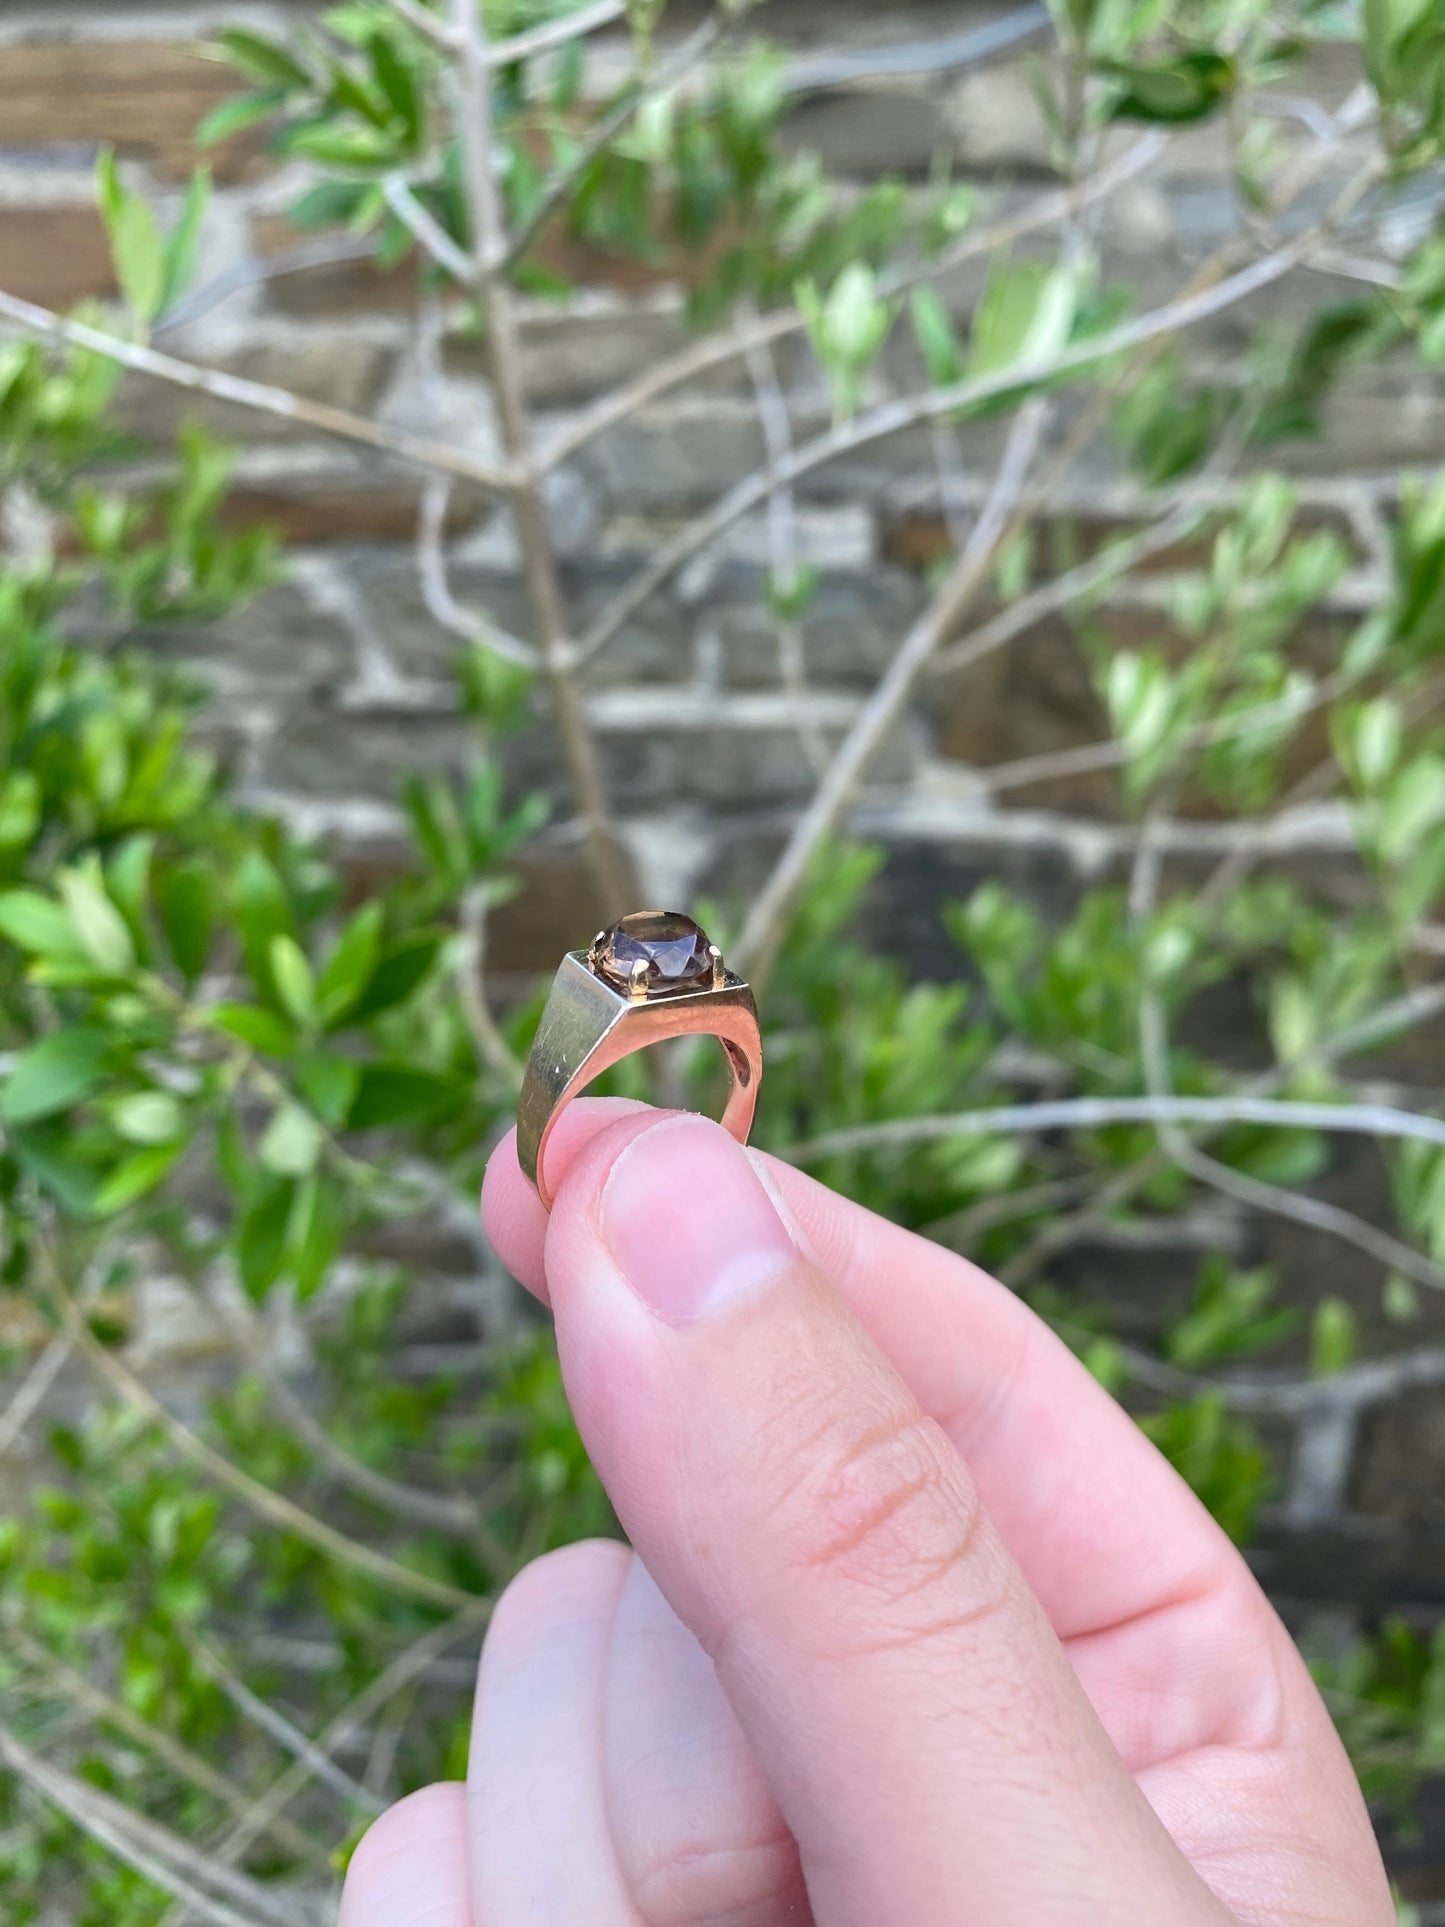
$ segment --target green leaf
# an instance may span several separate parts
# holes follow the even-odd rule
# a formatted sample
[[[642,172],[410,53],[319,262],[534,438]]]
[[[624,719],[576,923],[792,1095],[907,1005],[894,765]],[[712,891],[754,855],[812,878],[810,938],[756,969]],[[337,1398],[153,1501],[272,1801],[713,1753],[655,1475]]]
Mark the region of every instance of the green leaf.
[[[133,968],[136,960],[134,943],[129,927],[106,893],[99,877],[98,864],[58,872],[57,882],[82,949],[98,970],[108,975],[123,976]]]
[[[110,1054],[110,1040],[106,1033],[96,1028],[77,1027],[52,1032],[20,1054],[0,1092],[0,1117],[10,1125],[44,1118],[68,1109],[96,1090],[106,1073]]]
[[[443,940],[439,933],[420,933],[403,940],[385,954],[372,975],[365,993],[349,1013],[349,1021],[354,1024],[367,1020],[405,1001],[430,973]]]
[[[379,1062],[364,1066],[347,1122],[352,1129],[432,1123],[454,1112],[463,1103],[466,1094],[457,1081],[404,1065]]]
[[[293,90],[312,88],[313,80],[307,69],[280,44],[249,31],[231,28],[220,35],[220,43],[235,65],[254,78]]]
[[[134,1143],[150,1146],[171,1144],[183,1136],[185,1125],[184,1113],[176,1098],[167,1092],[152,1090],[133,1093],[120,1100],[111,1111],[111,1122],[121,1136]]]
[[[315,1167],[323,1141],[321,1129],[314,1118],[297,1104],[286,1104],[276,1110],[262,1136],[258,1149],[260,1160],[268,1169],[281,1175],[296,1177],[305,1176]]]
[[[1170,124],[1182,124],[1204,119],[1214,112],[1236,84],[1235,63],[1215,51],[1199,49],[1156,64],[1107,63],[1102,70],[1115,81],[1116,90],[1111,106],[1111,118]]]
[[[390,37],[384,33],[375,33],[371,40],[370,49],[373,72],[378,85],[403,128],[408,148],[415,149],[421,138],[423,123],[423,101],[416,74],[410,63],[402,58]]]
[[[280,1274],[284,1258],[288,1228],[296,1192],[295,1180],[286,1177],[268,1176],[258,1182],[241,1217],[236,1240],[236,1260],[241,1281],[249,1296],[255,1300],[263,1299]]]
[[[272,936],[269,953],[272,975],[280,1002],[300,1027],[309,1028],[315,1024],[317,1017],[316,987],[310,964],[304,952],[290,935],[283,933]]]
[[[297,1203],[295,1218],[295,1255],[292,1267],[299,1301],[304,1303],[311,1298],[323,1282],[340,1249],[346,1221],[344,1192],[335,1177],[323,1169],[317,1169],[306,1181]]]
[[[36,891],[17,889],[0,894],[0,933],[25,950],[41,956],[67,961],[83,956],[78,935],[69,915],[62,905]]]
[[[184,1147],[173,1143],[146,1149],[121,1162],[100,1185],[90,1205],[92,1215],[105,1216],[116,1213],[151,1191],[160,1183],[175,1163]]]
[[[910,316],[917,341],[931,382],[936,386],[949,386],[961,378],[963,364],[960,347],[946,308],[935,290],[925,285],[914,289],[909,301]]]
[[[277,994],[270,958],[271,937],[292,930],[290,909],[279,876],[267,859],[254,849],[248,852],[237,870],[232,892],[233,905],[249,973],[260,994],[271,1001]]]
[[[161,922],[173,960],[188,986],[193,985],[203,973],[209,953],[214,923],[214,881],[209,867],[199,860],[175,865],[158,873],[155,891]]]
[[[994,264],[975,314],[968,368],[969,376],[980,377],[1018,365],[1025,366],[1049,360],[1065,346],[1073,327],[1078,289],[1073,272],[1062,266],[1000,261]]]
[[[165,274],[159,312],[164,313],[173,307],[189,286],[194,275],[202,227],[210,196],[211,182],[210,170],[202,166],[193,173],[179,220],[165,243]]]
[[[297,1089],[327,1126],[337,1130],[345,1125],[359,1084],[360,1068],[351,1059],[332,1052],[312,1052],[297,1061],[294,1074]]]
[[[235,1037],[252,1048],[270,1056],[285,1058],[294,1053],[295,1034],[278,1014],[261,1006],[233,1003],[222,1003],[211,1007],[207,1014],[208,1021],[215,1027]]]
[[[198,127],[196,137],[197,145],[203,149],[217,145],[234,135],[276,114],[287,99],[286,91],[278,87],[243,94],[220,104],[205,115]]]
[[[144,323],[154,320],[160,309],[165,283],[165,258],[159,230],[152,210],[144,199],[126,189],[119,178],[113,150],[105,147],[97,160],[97,198],[110,242],[112,258],[123,295],[134,314]]]
[[[382,931],[383,913],[380,904],[369,904],[354,917],[342,933],[318,980],[316,987],[316,1007],[324,1024],[329,1027],[340,1021],[351,1007],[358,1002],[369,984],[376,964]]]
[[[1317,1377],[1331,1376],[1344,1369],[1354,1356],[1356,1341],[1356,1319],[1349,1304],[1337,1296],[1327,1296],[1316,1307],[1310,1332],[1310,1364],[1312,1373]]]
[[[29,844],[41,821],[42,794],[38,779],[30,770],[13,770],[0,783],[0,848],[14,849]]]

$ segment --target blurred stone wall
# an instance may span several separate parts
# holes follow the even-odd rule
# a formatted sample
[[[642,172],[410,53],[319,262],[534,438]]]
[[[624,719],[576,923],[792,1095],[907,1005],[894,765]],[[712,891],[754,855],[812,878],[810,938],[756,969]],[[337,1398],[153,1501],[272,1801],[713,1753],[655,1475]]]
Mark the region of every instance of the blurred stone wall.
[[[750,518],[654,597],[600,661],[588,706],[647,899],[744,888],[757,879],[813,779],[810,750],[837,740],[927,593],[928,571],[949,546],[932,444],[903,436],[810,477],[797,496],[797,552],[822,575],[805,627],[807,694],[788,691],[758,593],[768,555],[762,520]],[[244,444],[234,514],[279,523],[293,549],[291,579],[221,629],[154,640],[212,676],[211,732],[255,802],[339,839],[362,874],[397,860],[399,775],[456,761],[463,735],[445,668],[455,645],[425,613],[410,547],[419,480],[403,466],[162,385],[127,379],[122,409],[140,444],[159,450],[181,420],[198,412]],[[1147,1336],[1187,1294],[1204,1248],[1274,1261],[1306,1303],[1327,1286],[1357,1305],[1368,1361],[1270,1417],[1287,1478],[1258,1559],[1280,1596],[1364,1609],[1445,1601],[1445,1324],[1431,1313],[1409,1331],[1410,1356],[1380,1314],[1378,1268],[1350,1248],[1218,1207],[1157,1241],[1107,1235],[1069,1257],[1070,1281],[1114,1304],[1124,1332]],[[1088,883],[1125,873],[1133,842],[1111,782],[1095,774],[989,795],[978,767],[1098,740],[1106,725],[1067,624],[1050,618],[975,671],[931,675],[876,773],[858,825],[890,852],[868,913],[874,935],[926,973],[954,970],[937,905],[996,875],[1060,910]],[[176,195],[192,163],[191,130],[234,80],[197,48],[217,24],[280,25],[285,5],[8,3],[0,14],[0,286],[56,308],[112,290],[107,248],[90,199],[94,149],[109,140],[158,195]],[[264,279],[247,271],[298,245],[282,214],[296,187],[243,138],[222,149],[199,281],[230,273],[232,292],[156,344],[214,366],[407,425],[493,446],[492,410],[476,349],[458,337],[442,344],[442,395],[420,378],[412,278],[341,260]],[[747,376],[731,367],[605,433],[554,479],[552,518],[575,622],[584,623],[670,530],[764,460]],[[921,185],[941,152],[999,216],[1049,186],[1048,163],[1021,53],[987,68],[859,80],[800,97],[792,122],[797,140],[821,149],[841,191],[888,170]],[[1331,402],[1325,439],[1281,451],[1300,483],[1302,518],[1342,534],[1355,565],[1299,647],[1323,657],[1379,593],[1399,468],[1445,456],[1445,391],[1417,373],[1385,371],[1356,382]],[[531,398],[545,430],[686,340],[679,293],[666,279],[551,243],[582,288],[566,305],[531,305],[523,317]],[[1098,236],[1110,268],[1152,302],[1174,292],[1236,218],[1219,133],[1179,134],[1160,162],[1111,201]],[[545,966],[600,919],[565,809],[526,859],[529,886],[498,920],[491,963],[502,988]],[[775,0],[760,22],[804,53],[955,34],[992,16],[969,1],[877,8]],[[452,504],[455,591],[520,631],[528,627],[512,534],[492,503],[460,489]],[[1100,447],[1087,458],[1040,529],[1040,563],[1062,567],[1137,513],[1138,502]],[[1258,853],[1346,903],[1360,886],[1346,824],[1333,807],[1299,806],[1268,831]],[[1391,1094],[1429,1109],[1445,1089],[1445,1032],[1372,1069]],[[1166,638],[1164,557],[1098,618],[1123,641]],[[1342,1147],[1330,1194],[1377,1222],[1389,1214],[1383,1170],[1371,1146]],[[1202,878],[1238,841],[1236,826],[1198,818],[1173,832],[1173,875]],[[778,356],[798,438],[826,424],[829,405],[807,356],[788,342]],[[988,483],[998,430],[970,427],[952,457],[954,499],[965,508]],[[1261,1048],[1247,985],[1220,994],[1212,1019],[1242,1059]],[[559,761],[545,726],[511,746],[516,782],[559,789]],[[1342,49],[1314,62],[1311,97],[1334,107],[1359,79]],[[1244,346],[1237,314],[1194,336],[1193,356],[1223,365]],[[1302,276],[1257,298],[1250,318],[1321,300],[1319,282]],[[879,377],[883,385],[915,378],[901,334]],[[619,73],[626,48],[602,39],[597,71]],[[962,311],[980,282],[966,273],[948,291]],[[1280,122],[1285,142],[1309,140],[1307,116]]]

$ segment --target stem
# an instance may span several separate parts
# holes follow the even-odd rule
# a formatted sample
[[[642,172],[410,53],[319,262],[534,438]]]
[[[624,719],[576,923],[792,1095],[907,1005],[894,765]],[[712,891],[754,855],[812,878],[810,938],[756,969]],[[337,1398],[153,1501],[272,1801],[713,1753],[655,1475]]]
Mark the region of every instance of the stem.
[[[912,628],[849,730],[829,770],[793,830],[779,860],[753,906],[735,951],[740,969],[757,981],[766,976],[792,909],[805,884],[807,870],[820,843],[836,829],[877,750],[902,713],[923,666],[983,584],[1009,521],[1043,427],[1045,404],[1037,398],[1024,406],[1015,422],[993,491],[957,564],[931,606]]]
[[[325,403],[310,400],[283,389],[193,364],[69,318],[0,290],[0,314],[35,336],[64,342],[101,355],[136,372],[261,413],[302,424],[323,433],[380,450],[428,469],[439,470],[504,493],[519,485],[514,468],[489,462],[448,444],[417,437]]]
[[[522,473],[511,500],[525,578],[542,653],[544,673],[578,809],[583,820],[604,905],[619,914],[629,898],[627,868],[612,828],[599,761],[572,673],[574,658],[539,477],[531,467],[531,440],[519,344],[509,288],[503,277],[505,244],[494,169],[490,79],[477,0],[452,0],[452,25],[458,48],[458,126],[472,227],[470,279],[482,310],[503,448]]]

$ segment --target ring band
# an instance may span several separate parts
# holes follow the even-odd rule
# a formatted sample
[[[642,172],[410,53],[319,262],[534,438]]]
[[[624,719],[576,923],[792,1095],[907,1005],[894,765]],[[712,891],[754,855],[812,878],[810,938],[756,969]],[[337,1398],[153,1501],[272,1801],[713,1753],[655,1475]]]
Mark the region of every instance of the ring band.
[[[550,1211],[554,1194],[545,1176],[545,1149],[564,1107],[603,1071],[638,1050],[667,1038],[706,1033],[720,1040],[729,1068],[732,1084],[721,1123],[739,1143],[747,1143],[762,1075],[761,1041],[755,1003],[747,983],[725,967],[721,954],[693,920],[675,912],[644,911],[627,916],[598,934],[590,949],[567,952],[552,985],[527,1063],[518,1105],[517,1160]]]

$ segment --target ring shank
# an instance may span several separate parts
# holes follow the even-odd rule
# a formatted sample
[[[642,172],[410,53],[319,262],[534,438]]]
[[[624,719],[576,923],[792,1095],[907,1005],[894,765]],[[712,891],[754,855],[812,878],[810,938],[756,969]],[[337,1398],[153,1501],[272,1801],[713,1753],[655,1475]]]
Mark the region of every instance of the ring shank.
[[[721,1121],[738,1143],[746,1143],[752,1124],[762,1067],[759,1025],[751,991],[733,976],[722,986],[634,1002],[614,991],[587,968],[584,953],[569,953],[558,972],[528,1062],[518,1106],[517,1137],[518,1160],[549,1210],[554,1196],[545,1176],[546,1147],[563,1109],[604,1071],[631,1054],[665,1039],[691,1035],[713,1035],[721,1042],[732,1084]]]

